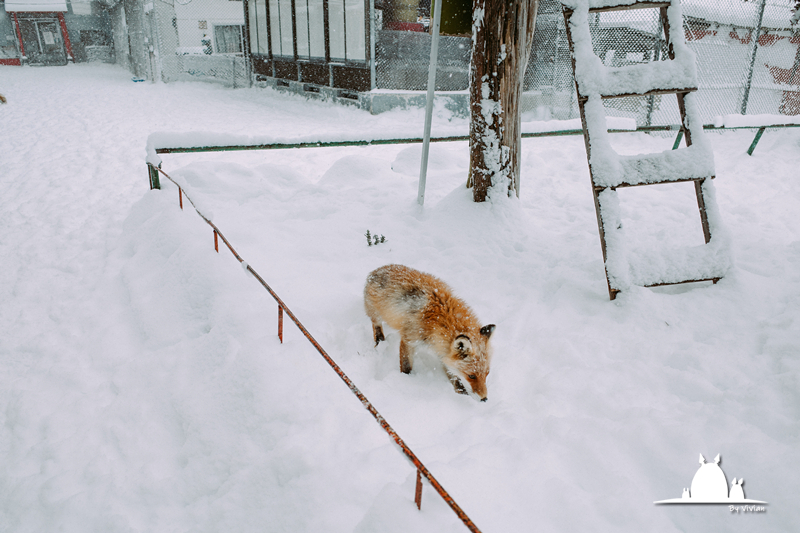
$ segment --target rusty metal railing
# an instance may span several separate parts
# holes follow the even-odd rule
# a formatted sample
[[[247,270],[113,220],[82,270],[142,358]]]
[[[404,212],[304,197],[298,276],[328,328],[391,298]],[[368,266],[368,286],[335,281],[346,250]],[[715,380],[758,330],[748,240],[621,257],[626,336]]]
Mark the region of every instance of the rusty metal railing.
[[[160,184],[157,180],[158,173],[162,175],[178,187],[179,207],[183,209],[183,196],[192,204],[197,214],[213,229],[215,251],[219,252],[219,240],[220,238],[240,264],[245,264],[246,268],[274,299],[278,306],[278,334],[281,344],[283,340],[283,318],[284,312],[348,387],[397,445],[401,451],[412,463],[416,468],[415,504],[421,510],[422,485],[423,476],[455,513],[468,529],[474,533],[480,533],[479,529],[396,432],[339,366],[322,347],[277,294],[248,262],[247,264],[216,225],[200,211],[190,197],[176,181],[161,169],[148,163],[148,171],[150,178],[151,188],[160,188]],[[158,185],[154,187],[154,176]]]

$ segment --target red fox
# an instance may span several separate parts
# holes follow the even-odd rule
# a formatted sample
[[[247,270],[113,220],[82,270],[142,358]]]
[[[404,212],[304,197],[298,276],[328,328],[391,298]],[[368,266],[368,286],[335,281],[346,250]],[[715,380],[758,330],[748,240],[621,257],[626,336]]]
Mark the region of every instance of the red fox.
[[[400,332],[400,368],[403,373],[411,373],[415,348],[420,342],[429,345],[440,359],[456,393],[469,394],[468,385],[472,393],[483,401],[487,400],[486,378],[490,371],[491,351],[489,340],[496,326],[491,324],[482,327],[471,309],[460,299],[454,296],[451,290],[445,283],[433,276],[401,265],[392,265],[380,267],[369,274],[364,291],[366,312],[372,322],[375,345],[384,340],[383,323]]]

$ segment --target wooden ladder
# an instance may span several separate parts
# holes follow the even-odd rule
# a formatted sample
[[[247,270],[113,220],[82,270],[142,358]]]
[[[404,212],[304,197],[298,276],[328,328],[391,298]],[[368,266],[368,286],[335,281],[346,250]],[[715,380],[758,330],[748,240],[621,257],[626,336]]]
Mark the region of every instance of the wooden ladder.
[[[712,149],[704,137],[702,122],[693,99],[698,86],[693,56],[684,43],[680,0],[654,1],[631,1],[627,4],[609,5],[607,0],[562,0],[562,4],[574,75],[610,299],[614,299],[619,292],[631,286],[649,287],[701,281],[717,281],[725,275],[731,263],[727,239],[720,227],[712,183],[715,173]],[[690,181],[694,184],[706,246],[671,250],[659,257],[648,257],[637,265],[635,259],[627,255],[616,188]],[[663,95],[676,94],[681,120],[680,130],[687,147],[658,153],[635,156],[620,156],[610,147],[602,99]],[[618,67],[607,67],[593,52],[588,14],[646,8],[659,9],[669,60]]]

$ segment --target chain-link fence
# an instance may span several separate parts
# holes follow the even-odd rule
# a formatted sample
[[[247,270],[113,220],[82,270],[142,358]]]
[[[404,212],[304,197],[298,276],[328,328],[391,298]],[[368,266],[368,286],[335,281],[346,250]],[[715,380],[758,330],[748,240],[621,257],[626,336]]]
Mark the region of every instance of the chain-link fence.
[[[715,116],[729,114],[781,114],[794,115],[800,113],[800,76],[797,72],[800,61],[800,33],[791,27],[793,0],[682,0],[686,44],[696,53],[699,89],[698,100],[704,123],[712,123]],[[527,112],[536,112],[540,118],[573,118],[578,116],[571,66],[560,4],[554,0],[541,1],[532,57],[525,80]],[[640,9],[636,10],[599,13],[590,16],[590,26],[595,52],[609,67],[667,59],[659,9]],[[635,118],[638,125],[676,124],[680,122],[675,98],[655,96],[638,98],[612,99],[605,101],[608,115]]]
[[[686,43],[696,53],[699,83],[698,95],[704,122],[712,122],[715,116],[735,113],[800,114],[800,50],[800,33],[791,27],[793,0],[682,0]],[[579,116],[561,5],[557,0],[540,0],[532,53],[524,81],[523,113],[533,113],[537,119],[567,119]],[[662,26],[658,8],[599,13],[591,16],[591,31],[595,52],[607,66],[619,66],[667,59]],[[378,89],[424,90],[426,86],[430,36],[426,33],[382,29],[377,34],[376,72]],[[638,98],[612,99],[605,102],[608,115],[635,118],[638,125],[676,124],[680,122],[675,98],[654,96]],[[467,90],[470,38],[443,37],[440,46],[440,60],[437,75],[437,91],[462,91]]]
[[[159,80],[166,82],[199,80],[216,82],[231,87],[249,86],[249,76],[246,65],[243,42],[244,15],[242,0],[155,0],[144,2],[137,0],[122,0],[111,10],[117,62],[127,68],[140,79]]]

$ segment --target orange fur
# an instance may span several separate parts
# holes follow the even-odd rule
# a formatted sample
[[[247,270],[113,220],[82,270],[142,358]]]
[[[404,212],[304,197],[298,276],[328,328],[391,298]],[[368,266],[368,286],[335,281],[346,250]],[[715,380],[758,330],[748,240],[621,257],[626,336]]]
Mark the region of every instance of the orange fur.
[[[483,401],[487,400],[486,378],[490,370],[491,354],[489,340],[495,326],[489,325],[482,327],[471,309],[460,299],[453,295],[451,289],[443,282],[434,276],[400,265],[386,265],[370,273],[365,286],[365,309],[372,322],[374,338],[376,345],[384,338],[382,326],[386,324],[400,333],[400,370],[408,374],[412,368],[415,347],[421,343],[428,344],[439,358],[456,392],[467,394],[469,389]]]

